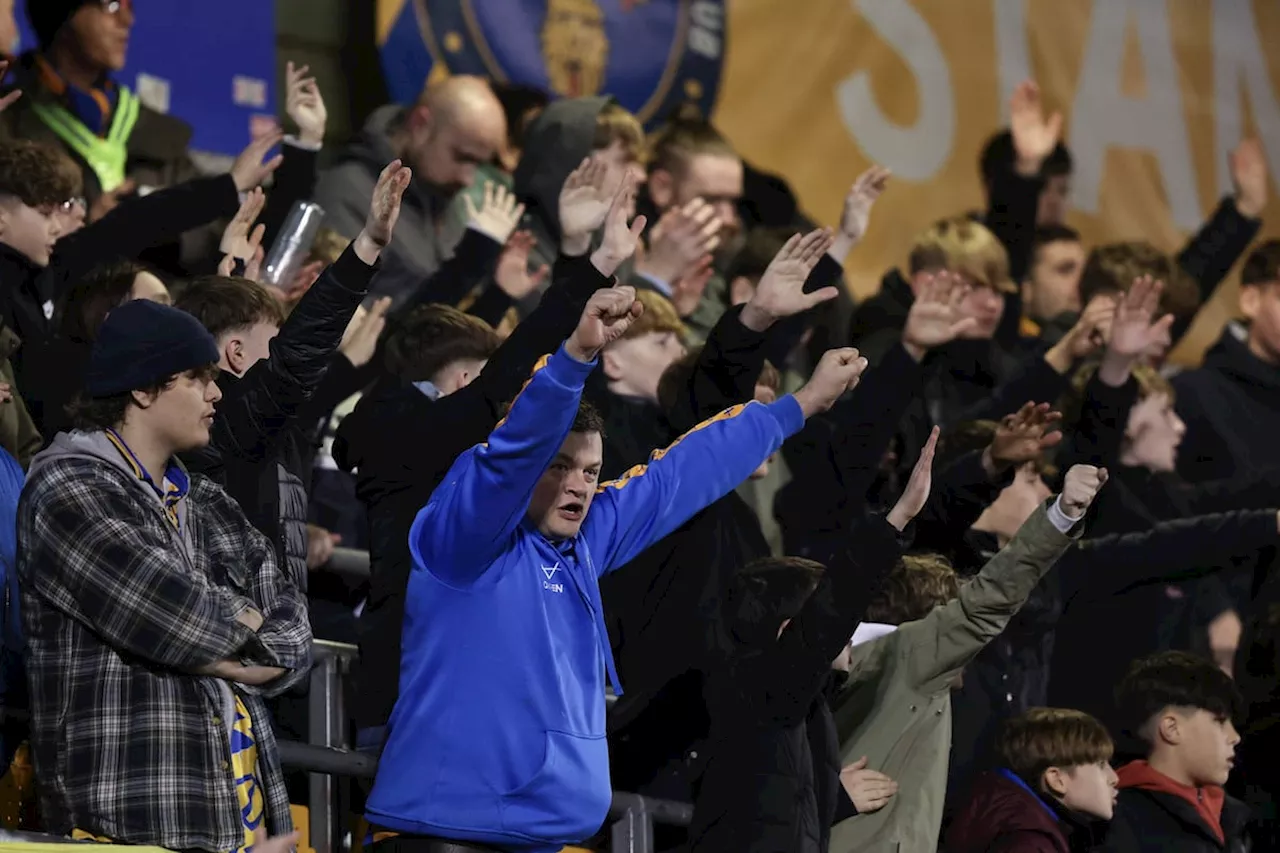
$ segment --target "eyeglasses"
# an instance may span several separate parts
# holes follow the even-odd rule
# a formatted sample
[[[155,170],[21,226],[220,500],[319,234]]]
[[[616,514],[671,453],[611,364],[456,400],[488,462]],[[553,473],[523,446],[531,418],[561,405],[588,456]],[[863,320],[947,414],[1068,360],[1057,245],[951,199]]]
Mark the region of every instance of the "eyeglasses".
[[[61,203],[57,209],[63,213],[70,213],[77,210],[87,210],[87,203],[85,197],[74,197]]]
[[[116,14],[122,11],[132,11],[132,0],[99,0],[100,8],[109,14]]]

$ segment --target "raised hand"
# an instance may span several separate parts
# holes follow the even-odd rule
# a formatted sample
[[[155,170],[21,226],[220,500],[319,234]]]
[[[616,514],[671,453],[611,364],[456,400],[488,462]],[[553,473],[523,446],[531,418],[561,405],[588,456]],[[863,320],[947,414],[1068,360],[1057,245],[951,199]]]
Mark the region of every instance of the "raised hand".
[[[243,193],[261,185],[271,173],[275,171],[283,161],[283,155],[277,155],[268,160],[263,161],[268,152],[282,142],[283,134],[276,131],[253,140],[236,158],[231,167],[230,174],[238,191]]]
[[[704,255],[691,269],[672,283],[671,300],[680,317],[686,318],[693,314],[700,303],[706,287],[715,271],[712,265],[713,260],[711,255]]]
[[[253,229],[253,224],[260,214],[265,203],[265,195],[260,187],[256,187],[246,193],[237,213],[223,232],[218,250],[224,255],[247,262],[261,242],[265,230],[264,224]]]
[[[997,427],[991,443],[983,453],[983,464],[989,473],[996,474],[1039,458],[1043,451],[1060,443],[1063,434],[1056,429],[1062,418],[1061,412],[1053,411],[1048,403],[1037,404],[1028,402],[1015,413],[1004,417]]]
[[[1018,85],[1011,96],[1010,107],[1010,129],[1016,156],[1015,167],[1019,174],[1029,177],[1038,175],[1043,164],[1053,151],[1061,138],[1063,119],[1061,113],[1056,112],[1045,119],[1039,88],[1035,82],[1028,80]]]
[[[840,781],[859,814],[867,814],[883,808],[898,791],[898,784],[885,774],[866,768],[867,760],[865,756],[854,763],[843,768],[840,773]]]
[[[872,208],[887,186],[891,173],[889,169],[878,166],[872,166],[857,177],[845,198],[839,231],[829,253],[841,264],[851,250],[860,243],[866,232]]]
[[[118,206],[122,200],[133,194],[137,188],[136,181],[127,177],[124,182],[113,190],[103,193],[90,204],[86,216],[88,222],[93,223],[98,221]]]
[[[1088,465],[1075,465],[1067,472],[1060,497],[1061,509],[1068,517],[1078,518],[1084,515],[1108,478],[1107,469]]]
[[[855,348],[838,348],[829,350],[824,354],[809,380],[794,396],[806,419],[815,414],[826,411],[846,392],[856,387],[868,363]]]
[[[604,234],[600,245],[592,254],[591,260],[598,272],[605,276],[612,276],[616,269],[636,251],[646,223],[645,216],[636,216],[629,227],[627,221],[629,212],[633,207],[639,175],[629,172],[622,181],[613,199],[605,220]]]
[[[490,237],[499,244],[505,244],[520,221],[526,207],[519,203],[515,195],[505,187],[493,181],[485,181],[482,204],[478,209],[469,194],[463,196],[468,218],[467,226]]]
[[[369,309],[358,308],[344,332],[339,350],[355,368],[363,367],[371,361],[376,351],[379,340],[386,323],[386,315],[392,301],[390,297],[381,297],[375,301]]]
[[[368,265],[375,263],[381,251],[391,241],[400,212],[402,197],[412,178],[412,171],[397,159],[388,164],[380,175],[372,196],[369,210],[363,230],[355,242],[355,252]]]
[[[829,229],[818,229],[804,235],[793,235],[775,256],[763,274],[751,298],[743,309],[741,320],[743,324],[757,332],[763,331],[780,319],[798,314],[836,297],[839,291],[834,287],[825,287],[811,293],[804,293],[804,285],[810,273],[830,247],[833,239]]]
[[[323,143],[327,121],[327,110],[322,96],[314,78],[307,76],[311,70],[305,65],[297,67],[290,60],[286,68],[286,113],[299,129],[298,139],[307,145],[317,146]]]
[[[932,467],[940,430],[936,425],[931,431],[900,498],[886,516],[888,522],[901,532],[924,507],[931,491]]]
[[[585,159],[567,178],[562,188],[558,203],[562,248],[567,255],[583,255],[589,246],[591,235],[603,225],[615,194],[608,185],[607,165],[599,158],[592,156]]]
[[[529,260],[531,251],[536,244],[536,239],[531,232],[521,230],[511,235],[498,259],[494,274],[494,279],[497,286],[513,300],[521,300],[538,288],[546,279],[549,273],[549,267],[544,263],[530,273]]]
[[[1121,295],[1116,299],[1107,350],[1119,356],[1135,360],[1163,341],[1167,343],[1174,318],[1171,313],[1153,321],[1158,308],[1164,285],[1150,276],[1144,276],[1135,280],[1127,293]]]
[[[923,286],[911,306],[902,334],[903,346],[916,361],[921,361],[929,350],[953,341],[975,326],[977,322],[974,318],[961,316],[960,307],[970,288],[963,281],[945,270],[925,279]]]
[[[1046,352],[1044,358],[1059,374],[1067,374],[1078,360],[1091,356],[1102,348],[1110,331],[1115,312],[1115,297],[1108,294],[1100,294],[1092,299],[1070,330]]]
[[[1251,218],[1260,218],[1268,200],[1268,168],[1261,142],[1255,138],[1249,138],[1241,141],[1231,153],[1229,163],[1234,190],[1237,209],[1245,216]]]
[[[647,251],[636,267],[637,271],[671,284],[688,274],[698,265],[703,257],[712,254],[719,245],[719,234],[722,224],[711,206],[701,199],[694,199],[682,207],[670,209],[663,214],[652,230]]]
[[[635,297],[635,288],[628,286],[618,286],[599,290],[589,300],[577,326],[565,344],[565,348],[569,355],[579,361],[589,362],[609,343],[620,338],[643,311],[643,306]]]

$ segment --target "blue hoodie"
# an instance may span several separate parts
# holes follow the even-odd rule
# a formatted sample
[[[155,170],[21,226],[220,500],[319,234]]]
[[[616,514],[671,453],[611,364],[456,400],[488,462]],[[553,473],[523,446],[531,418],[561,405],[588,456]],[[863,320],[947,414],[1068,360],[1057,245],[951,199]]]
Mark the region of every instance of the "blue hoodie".
[[[756,467],[804,424],[801,408],[790,395],[769,406],[753,403],[729,409],[699,426],[619,480],[600,484],[578,535],[567,541],[549,542],[525,517],[534,487],[570,432],[585,380],[594,365],[576,361],[562,350],[544,360],[489,439],[460,456],[413,523],[409,543],[413,558],[403,631],[401,685],[366,814],[372,827],[532,851],[552,851],[592,835],[604,822],[611,799],[605,726],[605,672],[615,680],[597,579],[633,558],[749,477]]]

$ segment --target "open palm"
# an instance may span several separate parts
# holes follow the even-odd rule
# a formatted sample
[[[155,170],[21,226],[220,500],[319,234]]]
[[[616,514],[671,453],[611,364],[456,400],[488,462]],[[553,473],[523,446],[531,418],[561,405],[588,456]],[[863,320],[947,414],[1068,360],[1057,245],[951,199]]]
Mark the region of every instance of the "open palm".
[[[990,447],[992,462],[1000,466],[1016,466],[1038,459],[1043,451],[1061,442],[1061,433],[1053,430],[1062,418],[1061,413],[1052,411],[1049,404],[1036,404],[1028,402],[1016,413],[1003,418],[995,431]]]
[[[839,294],[833,286],[810,293],[805,293],[804,285],[813,269],[832,243],[832,235],[828,229],[818,229],[804,235],[793,235],[775,256],[761,278],[751,302],[758,310],[775,319],[796,315]]]
[[[1134,358],[1140,355],[1166,336],[1173,319],[1172,314],[1153,321],[1164,285],[1147,275],[1135,280],[1129,291],[1121,296],[1116,303],[1109,344],[1109,350],[1117,355]]]
[[[559,197],[559,216],[562,235],[579,236],[593,233],[603,224],[614,197],[607,184],[607,169],[604,163],[595,157],[588,157],[567,178]]]
[[[911,306],[903,332],[903,342],[910,348],[926,351],[948,343],[959,337],[975,324],[975,319],[961,316],[960,307],[969,289],[961,280],[945,271],[926,280],[920,293]]]

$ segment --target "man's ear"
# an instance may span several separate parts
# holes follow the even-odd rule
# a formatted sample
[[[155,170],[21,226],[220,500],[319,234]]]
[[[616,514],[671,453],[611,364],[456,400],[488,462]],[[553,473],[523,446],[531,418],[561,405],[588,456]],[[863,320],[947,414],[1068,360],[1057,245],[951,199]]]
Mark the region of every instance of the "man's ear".
[[[620,381],[623,377],[623,372],[622,361],[614,349],[607,348],[601,353],[600,360],[602,370],[609,381]]]
[[[1251,321],[1255,319],[1261,307],[1262,288],[1255,285],[1241,286],[1239,293],[1239,303],[1242,314]]]
[[[135,390],[130,393],[135,404],[142,409],[147,409],[155,402],[156,395],[139,390]]]
[[[231,334],[224,339],[221,345],[222,363],[229,372],[238,376],[242,374],[247,368],[244,341],[237,335]]]
[[[675,181],[673,175],[665,169],[652,169],[648,175],[647,184],[649,195],[655,206],[660,211],[664,211],[675,202]]]
[[[414,132],[429,130],[432,126],[434,117],[431,109],[426,104],[415,104],[407,113],[404,120],[404,125],[407,130]]]

